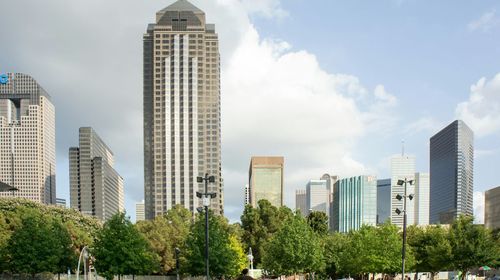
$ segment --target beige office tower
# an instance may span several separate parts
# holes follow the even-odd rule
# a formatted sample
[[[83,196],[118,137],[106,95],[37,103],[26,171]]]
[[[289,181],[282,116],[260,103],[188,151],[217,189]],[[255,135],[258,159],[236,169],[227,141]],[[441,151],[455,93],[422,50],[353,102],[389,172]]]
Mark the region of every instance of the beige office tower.
[[[500,187],[496,187],[486,191],[485,194],[485,199],[484,220],[484,224],[486,228],[492,229],[496,229],[500,228]]]
[[[249,170],[250,203],[254,207],[258,206],[258,201],[262,199],[266,199],[274,206],[279,207],[283,205],[283,181],[284,159],[283,157],[278,157],[259,156],[257,157],[252,157]]]
[[[296,190],[295,195],[295,210],[301,211],[300,212],[303,217],[305,217],[307,216],[309,212],[307,206],[307,194],[306,190],[302,189],[298,189],[300,190]]]
[[[215,183],[209,183],[207,191],[216,193],[217,197],[211,200],[210,208],[216,213],[223,214],[223,181],[221,175],[221,147],[220,88],[220,65],[218,36],[213,24],[206,24],[204,12],[185,0],[179,0],[156,13],[156,23],[148,25],[147,30],[143,37],[144,86],[143,90],[144,132],[145,210],[147,220],[164,213],[175,205],[180,204],[192,211],[202,205],[202,200],[196,197],[196,191],[204,191],[204,185],[197,183],[197,177],[207,173],[211,176],[215,176]]]
[[[136,203],[136,222],[137,222],[145,220],[144,202],[144,200],[139,203]]]
[[[0,74],[0,181],[19,189],[16,191],[0,192],[0,197],[21,197],[47,204],[56,204],[56,191],[55,174],[56,170],[55,151],[55,109],[47,92],[30,76],[19,73]]]
[[[103,221],[107,220],[115,214],[124,211],[124,201],[123,178],[113,169],[114,161],[114,156],[112,152],[91,127],[81,127],[79,130],[79,147],[70,147],[69,152],[70,192],[70,206],[87,215],[94,216]]]

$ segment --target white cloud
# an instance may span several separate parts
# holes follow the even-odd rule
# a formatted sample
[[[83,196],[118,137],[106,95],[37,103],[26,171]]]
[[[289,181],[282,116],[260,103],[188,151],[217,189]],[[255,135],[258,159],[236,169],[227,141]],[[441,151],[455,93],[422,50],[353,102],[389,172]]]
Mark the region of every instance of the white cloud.
[[[473,31],[480,30],[480,31],[485,32],[489,31],[498,25],[500,21],[496,16],[496,9],[495,11],[494,9],[490,11],[485,13],[478,19],[471,21],[467,26],[467,27],[469,31]]]
[[[241,3],[250,14],[254,13],[269,18],[273,18],[282,19],[288,16],[288,12],[281,7],[280,0],[242,0]]]
[[[445,123],[444,123],[433,118],[428,116],[426,116],[418,119],[412,122],[405,126],[405,135],[413,135],[417,134],[421,132],[425,132],[429,134],[433,134],[437,132],[444,127]]]
[[[484,224],[484,207],[485,201],[483,192],[475,191],[473,195],[474,219],[474,223],[477,224]]]
[[[484,77],[479,80],[476,84],[471,86],[471,93],[468,100],[457,105],[456,110],[456,114],[457,118],[463,119],[472,129],[476,135],[480,137],[495,133],[500,130],[500,73],[499,73],[489,81]]]

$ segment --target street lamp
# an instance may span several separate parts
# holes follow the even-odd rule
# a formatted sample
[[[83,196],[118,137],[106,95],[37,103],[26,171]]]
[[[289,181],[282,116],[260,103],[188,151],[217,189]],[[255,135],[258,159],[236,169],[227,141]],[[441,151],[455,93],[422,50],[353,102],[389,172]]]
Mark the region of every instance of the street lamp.
[[[205,251],[206,273],[206,280],[209,280],[209,225],[208,214],[209,216],[208,210],[210,203],[210,199],[216,197],[216,193],[208,193],[208,183],[215,183],[215,176],[209,176],[207,172],[204,177],[197,177],[197,183],[201,183],[205,182],[205,189],[204,193],[196,192],[196,196],[203,199],[203,204],[205,212]],[[196,209],[201,213],[200,208]]]
[[[413,194],[411,194],[407,195],[407,184],[413,185],[414,180],[407,180],[407,177],[403,180],[399,179],[397,183],[398,186],[403,186],[404,184],[404,194],[402,197],[400,194],[396,195],[396,199],[400,201],[403,199],[403,210],[396,208],[395,212],[399,215],[403,212],[403,234],[402,255],[402,280],[404,280],[405,274],[405,264],[406,242],[406,227],[407,219],[406,202],[406,198],[413,199]]]

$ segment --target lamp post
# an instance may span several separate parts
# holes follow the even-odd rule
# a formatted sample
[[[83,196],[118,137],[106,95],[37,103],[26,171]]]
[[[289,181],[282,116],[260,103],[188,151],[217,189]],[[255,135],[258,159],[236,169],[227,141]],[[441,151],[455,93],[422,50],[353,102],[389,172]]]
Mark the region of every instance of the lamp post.
[[[209,176],[207,172],[204,177],[197,177],[197,183],[201,183],[205,182],[205,189],[204,193],[196,192],[196,196],[203,199],[203,204],[205,212],[205,252],[206,274],[206,280],[209,280],[209,223],[208,214],[209,216],[208,210],[210,203],[210,199],[216,197],[216,193],[208,193],[208,183],[215,183],[215,176]]]
[[[249,255],[248,253],[247,257],[250,263],[250,270],[253,270],[253,265],[254,255],[253,257],[251,246],[249,249]]]
[[[409,180],[406,178],[403,180],[398,180],[397,185],[399,186],[403,186],[404,184],[404,194],[402,197],[400,194],[396,195],[396,200],[397,198],[400,202],[403,198],[403,208],[402,212],[399,208],[396,208],[395,212],[399,215],[403,212],[403,231],[402,252],[402,280],[404,280],[405,274],[405,264],[406,242],[406,231],[407,217],[406,202],[406,198],[413,199],[413,194],[411,194],[407,195],[407,184],[413,185],[414,180]]]

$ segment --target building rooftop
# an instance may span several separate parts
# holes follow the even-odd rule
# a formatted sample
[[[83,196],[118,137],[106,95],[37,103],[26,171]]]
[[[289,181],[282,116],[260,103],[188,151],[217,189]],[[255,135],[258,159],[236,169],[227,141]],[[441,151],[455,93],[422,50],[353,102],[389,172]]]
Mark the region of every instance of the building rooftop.
[[[189,11],[197,13],[203,13],[203,11],[192,4],[189,1],[185,0],[179,0],[161,10],[160,13],[166,12],[169,11]]]

